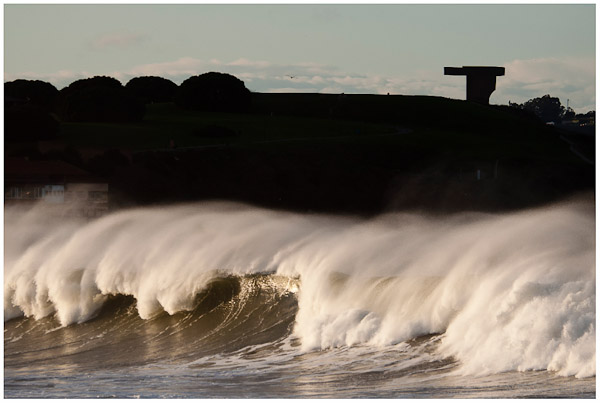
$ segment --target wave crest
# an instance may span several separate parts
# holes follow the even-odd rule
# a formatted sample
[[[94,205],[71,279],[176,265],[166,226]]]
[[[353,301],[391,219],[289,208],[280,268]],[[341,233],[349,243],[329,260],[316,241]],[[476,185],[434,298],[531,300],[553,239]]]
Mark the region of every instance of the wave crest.
[[[386,215],[370,220],[281,213],[238,205],[216,203],[118,212],[91,222],[59,221],[38,230],[43,211],[20,214],[7,210],[6,231],[15,237],[7,238],[5,264],[5,321],[23,314],[40,319],[54,313],[64,326],[88,321],[99,313],[110,295],[133,295],[140,318],[150,319],[161,313],[191,312],[200,304],[219,305],[250,291],[251,277],[265,272],[278,275],[262,276],[259,289],[273,286],[281,295],[299,290],[293,335],[301,341],[303,351],[361,344],[390,345],[428,334],[442,334],[439,353],[460,359],[463,373],[482,374],[514,370],[548,369],[561,375],[590,376],[595,374],[595,246],[594,212],[587,205],[572,203],[512,214],[498,215],[466,214],[443,218],[400,213]]]

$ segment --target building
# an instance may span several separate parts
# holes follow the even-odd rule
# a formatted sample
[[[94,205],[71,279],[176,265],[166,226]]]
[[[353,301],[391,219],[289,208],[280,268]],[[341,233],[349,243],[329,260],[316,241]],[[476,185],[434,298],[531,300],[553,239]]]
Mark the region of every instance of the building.
[[[50,211],[65,215],[88,217],[96,217],[105,214],[108,210],[108,184],[104,181],[91,175],[87,172],[65,162],[56,160],[44,161],[31,161],[25,158],[5,158],[5,206],[41,203]]]

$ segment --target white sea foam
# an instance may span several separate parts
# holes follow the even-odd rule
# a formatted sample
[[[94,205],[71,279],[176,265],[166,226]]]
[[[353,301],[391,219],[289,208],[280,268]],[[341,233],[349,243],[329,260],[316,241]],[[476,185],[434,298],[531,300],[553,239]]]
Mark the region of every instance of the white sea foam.
[[[423,334],[444,333],[439,346],[440,353],[461,360],[460,371],[467,374],[484,374],[512,370],[548,369],[562,375],[588,376],[595,375],[595,234],[593,210],[581,204],[573,203],[512,214],[492,215],[470,214],[442,218],[396,213],[369,220],[283,213],[239,205],[215,203],[123,211],[89,222],[70,220],[51,221],[40,208],[26,213],[6,209],[5,231],[4,320],[24,314],[39,318],[55,313],[64,326],[92,319],[109,294],[134,295],[140,317],[149,318],[163,310],[171,314],[192,308],[195,295],[217,274],[241,275],[270,272],[289,277],[300,277],[299,306],[294,333],[301,340],[303,351],[355,345],[388,346]],[[290,282],[290,291],[295,292],[296,282]]]

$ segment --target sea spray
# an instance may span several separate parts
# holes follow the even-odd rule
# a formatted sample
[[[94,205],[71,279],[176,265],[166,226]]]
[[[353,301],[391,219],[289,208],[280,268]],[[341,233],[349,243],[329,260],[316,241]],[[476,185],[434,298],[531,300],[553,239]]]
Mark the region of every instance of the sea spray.
[[[498,217],[490,216],[466,222],[464,216],[440,221],[427,219],[416,224],[417,230],[406,240],[400,235],[387,238],[381,234],[393,230],[386,223],[372,223],[358,230],[339,234],[339,243],[330,246],[324,267],[312,266],[320,275],[303,276],[296,330],[304,349],[334,347],[359,343],[383,345],[400,342],[422,334],[445,333],[439,350],[444,354],[456,357],[464,364],[460,371],[476,376],[511,370],[549,369],[564,375],[586,376],[595,375],[595,281],[593,216],[565,206]],[[412,233],[411,223],[398,223],[400,232]],[[382,243],[387,253],[382,255]],[[369,255],[368,262],[361,259]]]
[[[443,334],[438,347],[440,356],[452,356],[461,361],[460,372],[477,375],[512,370],[548,369],[562,375],[590,376],[595,374],[595,313],[594,212],[577,202],[510,214],[462,214],[441,218],[405,213],[388,214],[369,220],[276,212],[232,203],[210,203],[121,211],[90,222],[48,218],[41,207],[25,213],[6,208],[5,321],[20,315],[41,318],[55,313],[62,325],[85,322],[96,316],[109,295],[133,295],[139,316],[147,320],[163,312],[172,314],[193,309],[199,295],[216,277],[272,273],[292,279],[299,278],[298,307],[293,334],[298,338],[304,351],[357,345],[388,346],[422,335]],[[298,282],[292,281],[290,290],[294,292]]]

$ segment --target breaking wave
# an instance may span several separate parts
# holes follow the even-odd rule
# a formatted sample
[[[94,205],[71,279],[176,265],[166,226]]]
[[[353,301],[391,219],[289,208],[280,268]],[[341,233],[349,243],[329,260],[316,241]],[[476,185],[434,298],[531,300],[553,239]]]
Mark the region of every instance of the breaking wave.
[[[5,345],[29,337],[41,343],[56,343],[52,332],[75,332],[77,340],[96,343],[99,348],[108,348],[107,335],[119,334],[123,351],[135,351],[127,359],[148,362],[164,359],[161,353],[168,349],[170,359],[198,359],[199,352],[212,354],[293,339],[298,352],[367,346],[384,349],[422,336],[435,337],[435,355],[457,360],[459,374],[480,375],[509,371],[546,370],[565,376],[587,377],[595,375],[595,228],[593,207],[580,201],[511,214],[460,214],[442,218],[410,213],[392,213],[369,219],[286,213],[229,203],[210,203],[120,211],[89,222],[47,216],[41,207],[26,211],[5,209],[5,263],[4,286]],[[157,342],[143,354],[134,349],[141,339]]]

